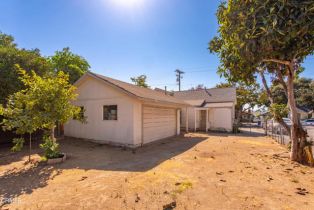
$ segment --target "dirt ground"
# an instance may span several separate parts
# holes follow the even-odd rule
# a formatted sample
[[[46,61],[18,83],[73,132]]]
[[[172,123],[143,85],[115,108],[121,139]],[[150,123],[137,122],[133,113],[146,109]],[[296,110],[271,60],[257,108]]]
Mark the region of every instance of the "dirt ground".
[[[0,204],[3,209],[167,209],[296,209],[314,209],[314,169],[294,163],[289,161],[287,149],[269,138],[257,135],[249,136],[245,134],[237,135],[214,133],[205,134],[197,133],[191,133],[178,137],[169,139],[150,145],[145,146],[134,151],[126,149],[97,144],[73,139],[60,140],[61,148],[68,156],[67,161],[61,164],[50,166],[42,164],[23,164],[27,158],[27,146],[23,152],[15,154],[10,153],[7,148],[0,148]],[[40,149],[35,149],[32,158],[38,161]]]

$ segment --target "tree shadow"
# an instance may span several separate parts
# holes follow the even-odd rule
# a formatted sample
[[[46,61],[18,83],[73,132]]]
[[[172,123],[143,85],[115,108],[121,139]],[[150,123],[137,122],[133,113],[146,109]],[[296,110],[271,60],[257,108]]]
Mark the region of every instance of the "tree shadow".
[[[10,163],[20,161],[24,159],[29,155],[29,145],[28,141],[27,141],[21,151],[17,152],[12,152],[11,149],[13,145],[14,144],[1,144],[0,147],[0,166],[10,164]],[[32,155],[40,153],[42,153],[42,151],[39,147],[40,141],[38,140],[32,142],[32,149],[30,154]]]
[[[52,179],[61,173],[61,170],[55,170],[54,167],[50,167],[43,164],[30,164],[21,170],[15,168],[11,170],[4,173],[4,175],[0,176],[0,198],[0,202],[0,207],[11,201],[9,200],[15,198],[22,194],[28,194],[32,193],[35,189],[43,187],[47,185],[47,181]]]
[[[141,172],[149,170],[157,166],[163,162],[176,156],[188,150],[204,140],[208,137],[184,137],[180,136],[159,141],[133,150],[121,147],[117,147],[90,142],[72,138],[66,138],[59,141],[61,150],[67,154],[67,159],[65,162],[51,166],[43,164],[26,164],[18,169],[19,168],[14,168],[6,172],[0,176],[0,199],[8,199],[17,197],[22,194],[30,194],[36,189],[45,187],[48,183],[48,181],[59,175],[64,170],[69,169],[73,169],[115,171],[122,171]],[[16,153],[17,158],[13,158],[13,160],[20,160],[25,153]],[[2,202],[2,206],[7,203]]]

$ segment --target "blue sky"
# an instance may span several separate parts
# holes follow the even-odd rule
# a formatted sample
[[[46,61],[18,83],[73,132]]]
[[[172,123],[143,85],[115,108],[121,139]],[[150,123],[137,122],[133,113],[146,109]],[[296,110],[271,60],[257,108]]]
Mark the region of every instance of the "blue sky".
[[[219,57],[209,54],[207,47],[209,40],[216,34],[218,26],[215,15],[219,0],[98,0],[55,0],[51,1],[45,0],[0,0],[1,11],[0,16],[0,31],[14,36],[19,46],[26,48],[39,48],[44,56],[52,55],[56,51],[68,46],[76,53],[83,56],[89,61],[92,71],[118,79],[130,82],[130,77],[142,74],[147,74],[149,86],[163,88],[166,84],[169,89],[177,89],[174,70],[178,68],[186,72],[182,81],[183,90],[202,83],[207,87],[212,87],[223,80],[215,73],[219,62]],[[314,59],[312,55],[304,63],[306,70],[302,76],[313,78],[314,70]]]

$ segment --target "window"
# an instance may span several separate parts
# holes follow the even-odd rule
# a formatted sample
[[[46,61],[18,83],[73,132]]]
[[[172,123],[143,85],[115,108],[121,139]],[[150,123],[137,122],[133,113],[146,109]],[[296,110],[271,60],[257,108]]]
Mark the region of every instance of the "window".
[[[117,120],[117,105],[106,105],[104,106],[103,107],[103,120]]]
[[[76,116],[74,116],[74,118],[75,120],[84,119],[84,115],[85,111],[84,106],[80,106],[80,111],[78,115]]]
[[[79,115],[82,120],[84,117],[84,115],[85,111],[84,106],[80,106],[80,111]]]

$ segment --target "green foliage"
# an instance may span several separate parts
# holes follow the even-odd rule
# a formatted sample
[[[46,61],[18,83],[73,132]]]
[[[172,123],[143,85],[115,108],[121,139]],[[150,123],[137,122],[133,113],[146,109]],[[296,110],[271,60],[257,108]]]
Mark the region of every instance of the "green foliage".
[[[196,86],[189,89],[190,90],[202,90],[206,88],[203,84],[200,84],[196,85]]]
[[[41,123],[41,128],[46,128],[50,129],[54,127],[57,121],[61,123],[65,123],[70,119],[77,115],[79,116],[80,108],[72,104],[71,101],[76,99],[77,95],[75,92],[75,87],[68,83],[69,76],[62,71],[58,72],[56,76],[48,76],[40,77],[34,72],[30,75],[26,73],[23,69],[19,70],[21,76],[20,79],[25,84],[26,89],[21,91],[20,94],[27,98],[27,102],[31,107],[32,112],[33,110],[35,117],[33,118],[37,120]]]
[[[71,84],[72,84],[77,81],[80,77],[88,71],[89,71],[90,66],[86,59],[81,56],[75,54],[70,51],[70,48],[66,47],[68,48],[63,48],[63,50],[61,51],[57,51],[56,50],[55,55],[49,57],[48,60],[51,64],[54,71],[58,72],[62,71],[68,74],[69,74],[69,80]]]
[[[218,53],[221,59],[221,65],[218,71],[221,75],[233,81],[241,80],[246,82],[250,82],[254,81],[254,74],[261,68],[267,67],[268,71],[273,73],[277,66],[278,62],[288,64],[294,60],[302,61],[306,56],[312,54],[314,49],[314,26],[314,9],[314,1],[310,0],[302,0],[298,1],[292,0],[270,0],[266,1],[260,0],[253,1],[237,0],[231,0],[221,4],[217,12],[217,17],[220,25],[219,30],[219,36],[212,39],[209,45],[210,52]],[[282,73],[285,74],[286,69],[284,68]]]
[[[10,149],[14,152],[21,151],[22,147],[23,148],[25,140],[23,139],[25,138],[14,138],[13,140],[14,146]]]
[[[6,103],[8,96],[24,88],[23,84],[18,78],[19,76],[17,72],[16,63],[28,73],[34,71],[37,75],[42,76],[49,74],[56,73],[62,71],[70,75],[70,83],[72,84],[86,72],[88,71],[90,67],[87,61],[82,57],[71,52],[69,48],[65,48],[61,51],[57,51],[54,55],[47,58],[43,57],[38,49],[31,50],[23,49],[18,48],[16,43],[14,43],[14,38],[11,36],[0,32],[0,99],[0,103],[2,104]]]
[[[282,119],[282,118],[287,116],[289,111],[289,110],[286,104],[278,104],[275,103],[271,104],[271,105],[269,110],[275,120]]]
[[[146,82],[147,76],[145,75],[141,75],[137,77],[132,77],[130,78],[132,82],[136,85],[140,87],[148,88],[149,87]]]
[[[295,91],[296,101],[297,105],[308,108],[308,109],[313,110],[314,110],[314,80],[310,78],[300,78],[296,80],[295,85]]]
[[[314,80],[310,78],[299,78],[294,81],[294,88],[295,86],[294,93],[297,105],[303,107],[310,109],[308,110],[313,110],[314,108]],[[288,100],[284,90],[281,84],[276,82],[271,87],[271,92],[274,99],[274,102],[278,104],[287,104]]]
[[[56,122],[65,123],[70,119],[76,117],[77,120],[85,120],[80,118],[80,107],[75,106],[70,102],[76,99],[77,95],[75,92],[75,87],[68,83],[69,76],[61,71],[54,76],[52,75],[48,75],[41,77],[33,71],[29,74],[23,69],[17,66],[20,75],[19,79],[23,82],[25,89],[17,92],[10,96],[5,108],[0,107],[0,112],[4,118],[1,123],[1,124],[5,130],[14,130],[15,133],[20,134],[30,133],[30,134],[39,129],[54,129]]]
[[[16,47],[16,43],[15,45],[14,40],[13,36],[5,34],[0,31],[0,47]]]
[[[52,140],[50,136],[46,135],[45,134],[42,145],[41,143],[40,145],[40,149],[41,147],[44,151],[44,157],[49,159],[56,158],[60,157],[61,154],[59,150],[59,144]]]
[[[16,63],[27,72],[30,73],[31,70],[35,71],[38,75],[43,76],[51,71],[50,65],[44,57],[42,57],[38,49],[32,50],[21,49],[17,48],[15,43],[13,37],[2,33],[0,33],[0,103],[3,104],[7,101],[7,97],[23,88],[23,84],[18,78],[19,76],[16,70]]]

